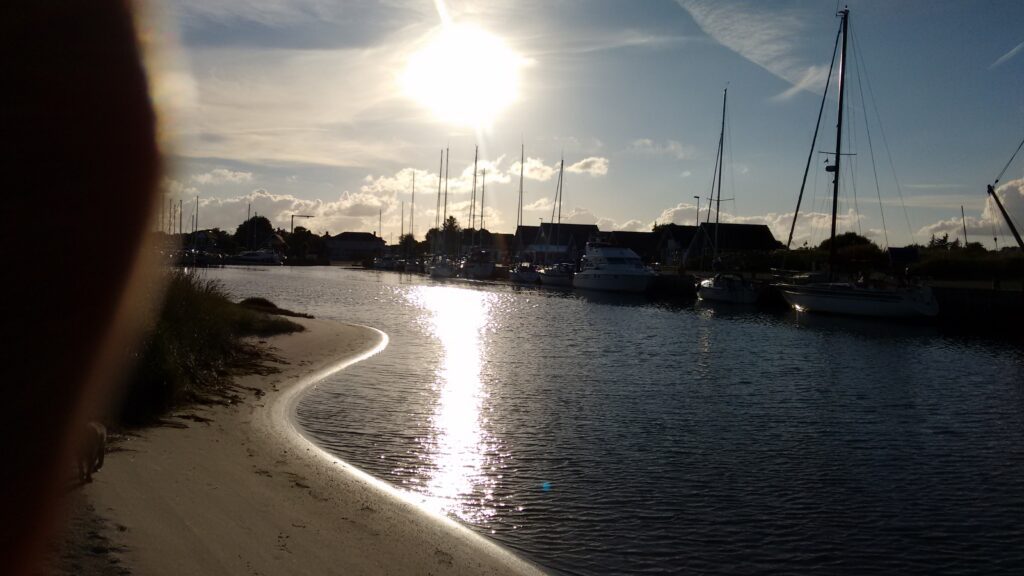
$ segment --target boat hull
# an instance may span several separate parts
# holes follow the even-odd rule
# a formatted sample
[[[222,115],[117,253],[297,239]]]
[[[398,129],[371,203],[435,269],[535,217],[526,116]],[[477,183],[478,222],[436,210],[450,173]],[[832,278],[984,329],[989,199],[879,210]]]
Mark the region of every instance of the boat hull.
[[[477,263],[469,263],[464,266],[461,271],[461,275],[465,278],[476,279],[491,279],[494,277],[495,269],[495,265],[492,263],[487,263],[479,262]]]
[[[738,304],[754,304],[759,300],[762,292],[761,288],[747,282],[737,281],[720,282],[714,279],[701,281],[697,289],[697,293],[700,299],[705,300]]]
[[[452,278],[455,274],[455,268],[448,264],[442,263],[431,266],[430,271],[430,277],[435,278]]]
[[[542,282],[538,272],[534,270],[518,270],[509,273],[509,279],[513,282],[523,284],[536,284]]]
[[[900,289],[886,289],[864,288],[846,284],[810,284],[806,285],[781,285],[777,286],[784,299],[798,311],[818,312],[848,315],[899,318],[932,317],[938,315],[938,305],[930,289],[924,287]]]
[[[563,274],[547,274],[543,272],[538,273],[540,283],[545,286],[564,287],[573,287],[573,275]]]
[[[654,274],[626,274],[618,272],[584,271],[576,274],[572,281],[572,285],[576,288],[605,291],[638,293],[647,292],[654,278]]]

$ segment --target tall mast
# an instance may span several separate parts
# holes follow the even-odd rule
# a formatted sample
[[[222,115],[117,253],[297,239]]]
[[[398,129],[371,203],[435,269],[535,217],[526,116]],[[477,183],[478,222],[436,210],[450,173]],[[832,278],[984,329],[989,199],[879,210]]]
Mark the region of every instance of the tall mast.
[[[832,74],[834,68],[836,55],[838,48],[841,31],[841,28],[837,33],[834,48],[829,70],[826,79],[826,84],[819,107],[819,111],[812,140],[798,197],[798,199],[786,245],[787,250],[790,248],[795,230],[795,227],[807,181],[812,159],[814,155],[816,142],[818,135],[822,116],[828,92],[828,87],[831,80]]]
[[[470,229],[470,248],[475,244],[475,231],[474,227],[475,221],[475,210],[476,192],[478,169],[478,144],[475,148],[474,159],[474,171],[473,175],[470,210],[468,222],[468,225]]]
[[[964,242],[963,244],[965,248],[968,242],[967,235],[967,231],[965,214],[963,205],[961,205],[962,220],[964,236]]]
[[[410,214],[410,235],[415,239],[414,222],[415,196],[415,171],[412,177],[412,192]]]
[[[484,206],[485,196],[486,174],[486,169],[483,169],[481,176],[482,176],[481,194],[480,211],[480,228],[481,233],[484,227]],[[482,234],[481,235],[481,243],[482,241]]]
[[[555,227],[556,244],[560,247],[560,225],[562,201],[564,186],[564,155],[563,155],[560,163],[559,178],[557,196],[558,197],[557,216]]]
[[[829,267],[829,277],[831,281],[834,277],[837,250],[835,240],[839,189],[840,181],[840,171],[842,132],[845,86],[845,78],[847,59],[848,15],[850,10],[846,9],[839,12],[842,18],[842,47],[840,61],[838,92],[838,104],[836,146],[834,164],[826,169],[833,172],[833,197],[830,242]]]
[[[440,233],[440,222],[441,212],[440,210],[442,175],[444,159],[444,151],[442,148],[440,155],[440,159],[438,177],[438,190],[435,213],[435,229]]]
[[[988,185],[987,192],[995,202],[1021,250],[1024,251],[1024,243],[1017,229],[995,191],[995,187],[999,182],[1017,155],[1024,146],[1024,138],[1016,150],[997,177],[992,185]],[[999,242],[995,239],[997,251]]]
[[[523,247],[521,228],[523,224],[522,220],[523,202],[523,180],[524,174],[525,146],[521,141],[520,181],[519,182],[518,198],[516,235],[517,241],[517,259],[521,259],[521,254]]]
[[[447,203],[448,183],[450,160],[450,148],[446,148],[444,156],[445,160],[444,167],[444,198],[443,213],[442,226],[444,225],[447,219]]]
[[[714,251],[713,258],[717,258],[719,238],[720,207],[721,199],[722,175],[722,171],[724,163],[724,133],[726,109],[727,97],[727,86],[723,92],[723,107],[718,155],[717,195],[716,204],[716,221],[714,243]]]

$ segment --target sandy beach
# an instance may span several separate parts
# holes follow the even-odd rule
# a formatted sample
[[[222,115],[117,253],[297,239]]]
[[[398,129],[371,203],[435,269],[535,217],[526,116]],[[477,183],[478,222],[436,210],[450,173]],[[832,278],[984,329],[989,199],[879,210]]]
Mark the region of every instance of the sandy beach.
[[[147,429],[119,444],[119,450],[109,455],[104,468],[80,492],[87,508],[101,520],[102,533],[92,536],[103,541],[107,565],[118,573],[149,574],[540,574],[538,568],[456,522],[429,513],[402,498],[396,491],[324,453],[296,431],[290,415],[302,390],[327,375],[386,346],[386,336],[374,329],[319,320],[301,320],[305,332],[271,338],[264,344],[277,358],[278,373],[240,377],[236,383],[246,391],[244,400],[232,406],[197,406],[183,410],[168,419],[168,425]]]

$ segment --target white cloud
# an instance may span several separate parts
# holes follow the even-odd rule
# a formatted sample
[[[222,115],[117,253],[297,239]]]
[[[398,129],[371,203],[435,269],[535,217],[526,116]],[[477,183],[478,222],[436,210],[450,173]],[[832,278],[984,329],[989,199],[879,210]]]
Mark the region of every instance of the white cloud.
[[[567,167],[566,170],[571,173],[584,173],[593,176],[603,176],[607,174],[609,162],[607,158],[601,157],[588,157]]]
[[[531,203],[523,206],[523,211],[543,211],[545,212],[550,211],[553,206],[553,200],[549,198],[540,198]]]
[[[242,183],[251,181],[253,176],[252,172],[233,171],[228,169],[218,168],[208,172],[191,176],[191,180],[200,184]]]
[[[550,181],[558,172],[558,163],[554,163],[550,166],[544,163],[542,159],[529,157],[523,163],[523,172],[524,178],[539,181]],[[509,169],[509,173],[517,175],[520,173],[520,161],[515,161]]]
[[[680,160],[692,159],[695,154],[695,149],[693,146],[685,145],[675,140],[668,140],[662,144],[646,138],[637,139],[630,143],[627,150],[634,153],[661,156],[670,156]]]
[[[966,217],[968,240],[983,242],[992,247],[991,239],[995,233],[1004,242],[1013,242],[1011,234],[1000,211],[992,198],[987,196],[985,204],[980,217],[972,216]],[[1024,221],[1024,178],[1009,181],[999,186],[996,191],[1004,207],[1020,232]],[[927,239],[933,235],[940,236],[947,234],[952,238],[962,237],[964,222],[960,217],[955,216],[921,227],[917,233],[918,238]]]

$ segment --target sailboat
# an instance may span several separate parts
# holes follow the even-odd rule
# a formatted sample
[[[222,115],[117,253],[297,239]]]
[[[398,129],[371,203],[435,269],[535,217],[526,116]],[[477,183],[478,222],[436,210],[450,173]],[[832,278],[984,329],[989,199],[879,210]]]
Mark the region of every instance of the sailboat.
[[[525,261],[522,254],[523,250],[521,233],[523,220],[522,216],[523,208],[523,187],[525,156],[525,147],[521,143],[521,155],[516,228],[518,244],[516,248],[516,258],[509,272],[509,278],[512,282],[522,284],[538,284],[540,281],[539,273],[531,262]]]
[[[435,247],[435,254],[429,267],[429,273],[432,278],[450,278],[456,275],[456,266],[447,256],[446,235],[444,229],[444,223],[447,218],[447,198],[448,164],[450,156],[450,150],[446,148],[442,153],[442,164],[444,175],[444,210],[440,223],[436,223],[435,229],[440,240],[440,254],[437,253],[437,247]],[[441,204],[441,167],[439,167],[438,196],[438,204]]]
[[[575,272],[575,264],[571,262],[559,262],[552,265],[544,267],[539,270],[540,283],[547,286],[566,287],[573,286],[573,279]],[[561,251],[560,223],[562,199],[564,164],[564,156],[561,161],[556,190],[556,200],[552,208],[552,217],[551,222],[554,226],[555,233],[554,244]],[[546,245],[551,246],[551,238],[546,238]],[[557,206],[557,221],[555,217],[555,210]]]
[[[713,278],[702,280],[697,287],[697,293],[700,299],[741,304],[752,304],[758,301],[765,286],[746,280],[737,274],[717,273]],[[720,262],[719,253],[719,219],[721,199],[722,175],[722,170],[724,162],[724,143],[726,111],[728,88],[723,91],[723,109],[720,136],[716,161],[717,174],[714,178],[717,182],[716,217],[713,242],[713,253],[712,260],[716,269]],[[713,186],[712,193],[716,192]]]
[[[838,106],[836,144],[833,164],[827,166],[825,170],[833,175],[831,234],[828,281],[803,284],[776,284],[777,288],[785,300],[798,311],[820,312],[851,315],[901,318],[932,317],[938,315],[938,305],[929,288],[922,286],[901,286],[869,285],[865,282],[843,282],[835,280],[836,258],[836,223],[839,194],[842,136],[846,70],[849,9],[844,9],[838,13],[841,17],[840,32],[842,43],[838,83]]]

